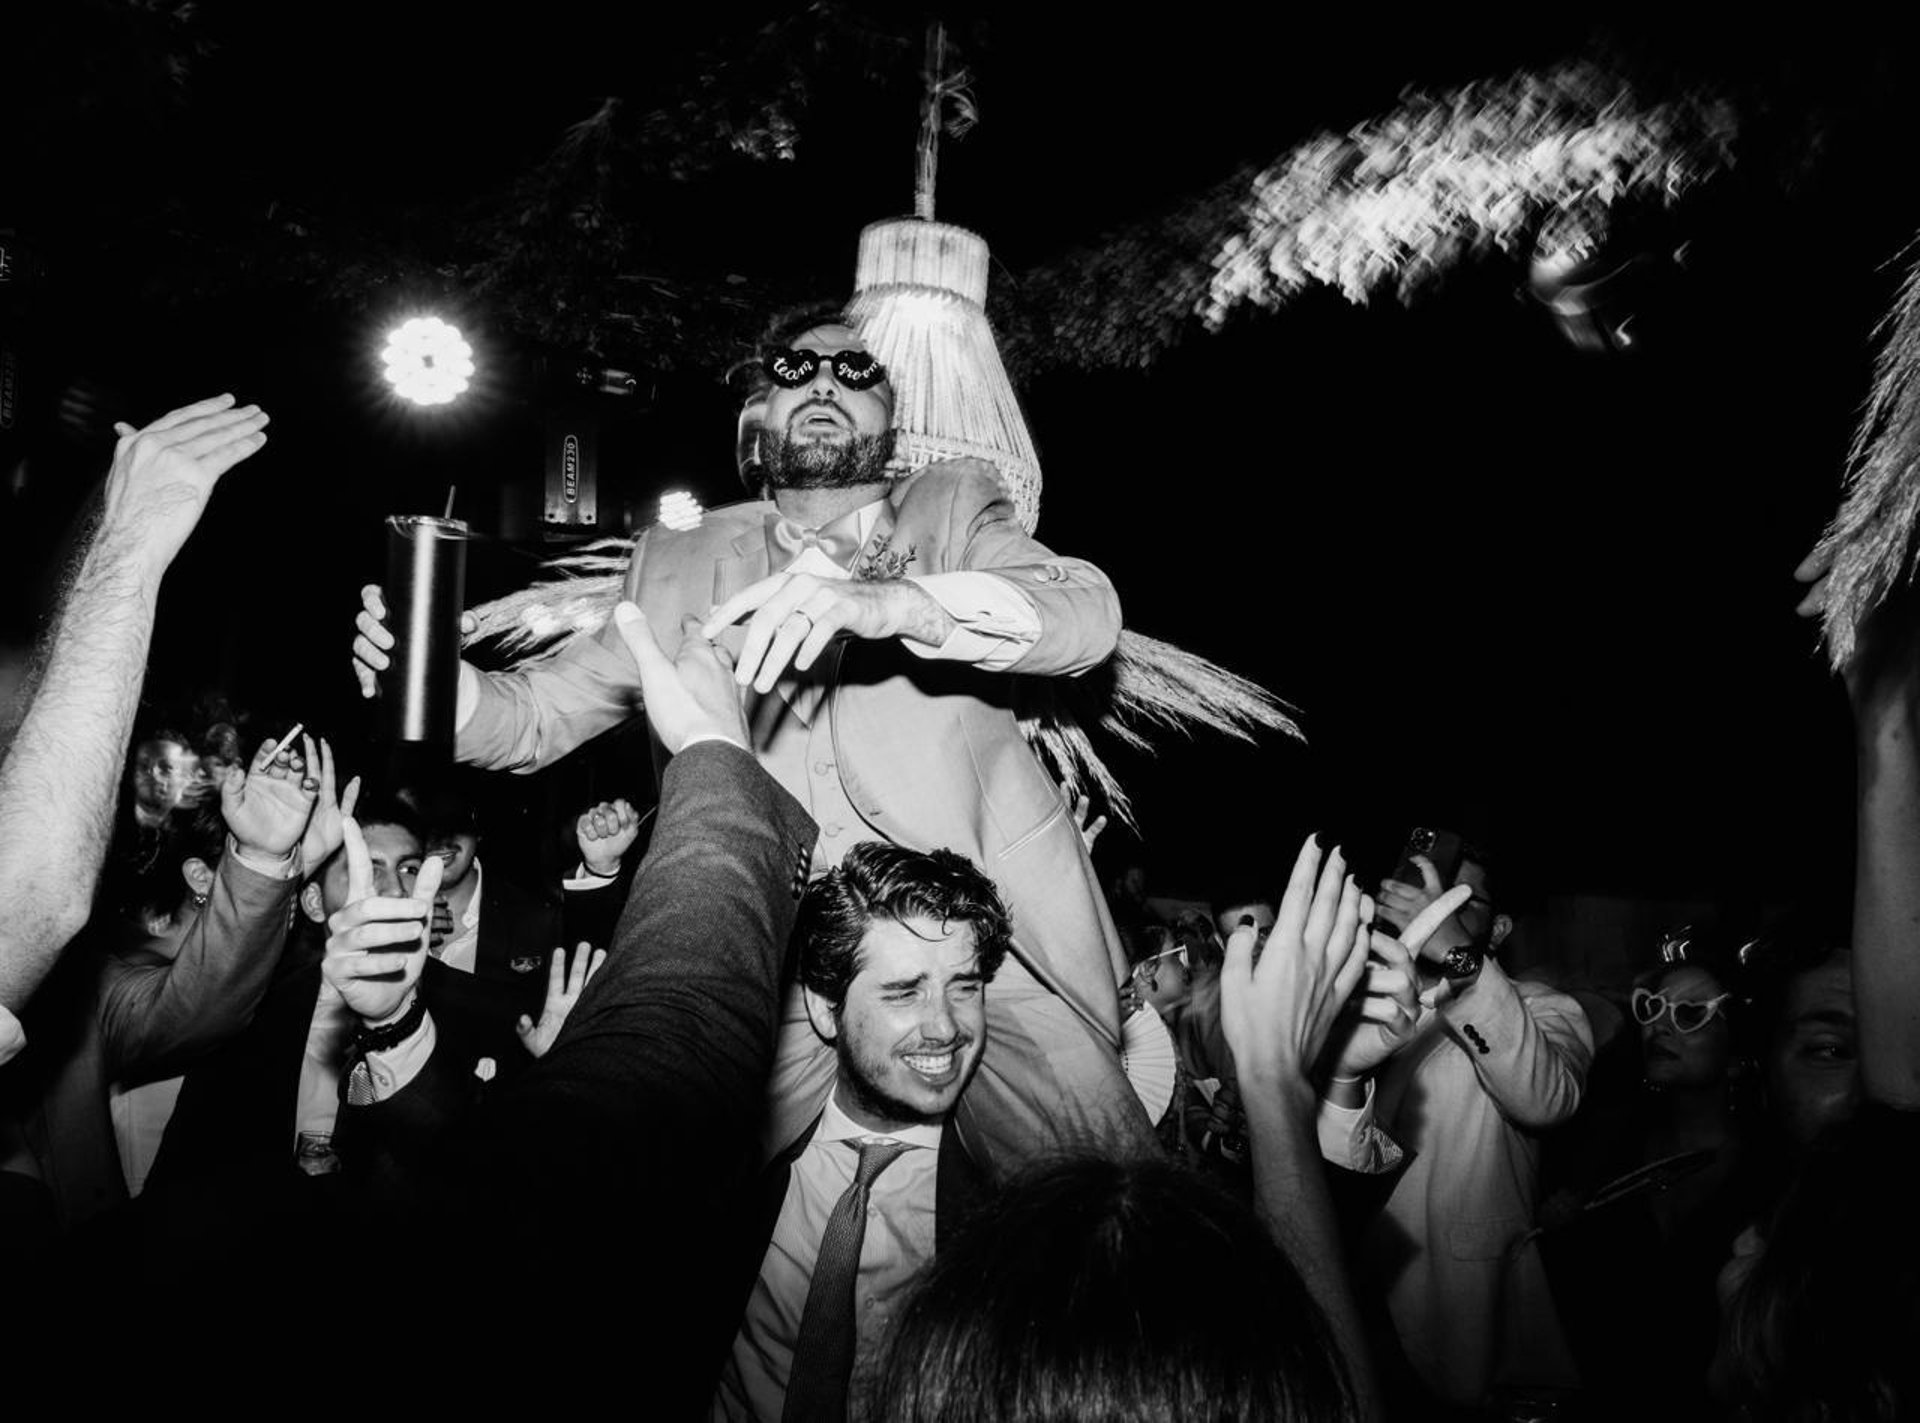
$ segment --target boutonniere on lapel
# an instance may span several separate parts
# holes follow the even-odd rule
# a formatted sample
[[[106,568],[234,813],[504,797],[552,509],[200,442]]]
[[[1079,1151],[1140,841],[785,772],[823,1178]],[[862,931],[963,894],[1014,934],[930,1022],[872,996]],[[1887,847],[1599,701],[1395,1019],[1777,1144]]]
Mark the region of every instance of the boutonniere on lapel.
[[[903,578],[917,553],[917,547],[909,544],[904,552],[894,549],[890,536],[882,538],[856,560],[852,573],[853,579],[859,581],[889,581]]]

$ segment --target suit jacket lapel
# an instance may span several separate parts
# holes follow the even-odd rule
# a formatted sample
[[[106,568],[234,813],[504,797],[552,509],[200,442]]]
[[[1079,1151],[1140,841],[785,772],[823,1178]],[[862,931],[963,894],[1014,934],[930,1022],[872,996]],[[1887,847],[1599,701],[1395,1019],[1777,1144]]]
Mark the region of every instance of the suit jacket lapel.
[[[728,548],[714,563],[712,602],[717,605],[767,576],[770,567],[764,523],[757,522],[748,529],[737,535]],[[718,640],[734,658],[739,655],[744,638],[744,624],[724,630]]]

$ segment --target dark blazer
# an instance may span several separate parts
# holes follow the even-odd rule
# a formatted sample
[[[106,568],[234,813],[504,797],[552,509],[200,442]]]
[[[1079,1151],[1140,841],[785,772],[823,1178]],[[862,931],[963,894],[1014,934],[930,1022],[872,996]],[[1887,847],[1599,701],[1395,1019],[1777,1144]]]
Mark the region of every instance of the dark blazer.
[[[273,979],[292,913],[296,881],[262,876],[228,853],[218,865],[209,899],[189,926],[177,954],[170,959],[137,941],[76,946],[34,1003],[28,1019],[29,1048],[10,1068],[9,1092],[28,1090],[33,1099],[22,1125],[62,1226],[69,1229],[128,1200],[110,1114],[108,1091],[113,1082],[140,1083],[182,1074],[199,1058],[246,1028]]]
[[[781,968],[818,830],[809,816],[741,749],[703,742],[675,756],[664,774],[657,827],[619,923],[609,960],[584,993],[552,1051],[475,1112],[467,1073],[437,1060],[387,1103],[342,1109],[343,1155],[384,1159],[393,1169],[372,1174],[343,1233],[423,1292],[406,1319],[447,1337],[412,1340],[396,1368],[415,1369],[435,1345],[471,1349],[470,1301],[516,1300],[575,1357],[615,1357],[650,1417],[701,1416],[745,1301],[743,1285],[726,1263],[742,1219],[750,1219],[761,1174],[756,1143],[779,1008]],[[501,1379],[474,1371],[435,1371],[434,1396],[457,1391],[498,1402]],[[400,1178],[437,1183],[422,1192],[382,1193]]]

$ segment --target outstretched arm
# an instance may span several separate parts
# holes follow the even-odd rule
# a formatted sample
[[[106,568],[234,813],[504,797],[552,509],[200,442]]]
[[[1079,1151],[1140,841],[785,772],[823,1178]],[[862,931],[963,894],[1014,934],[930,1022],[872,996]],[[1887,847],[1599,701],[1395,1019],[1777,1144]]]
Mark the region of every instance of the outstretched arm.
[[[164,573],[197,523],[217,479],[265,444],[266,413],[222,395],[171,412],[140,431],[121,424],[100,521],[57,618],[37,691],[0,772],[0,975],[0,1013],[20,1010],[87,916],[111,834],[113,811]]]

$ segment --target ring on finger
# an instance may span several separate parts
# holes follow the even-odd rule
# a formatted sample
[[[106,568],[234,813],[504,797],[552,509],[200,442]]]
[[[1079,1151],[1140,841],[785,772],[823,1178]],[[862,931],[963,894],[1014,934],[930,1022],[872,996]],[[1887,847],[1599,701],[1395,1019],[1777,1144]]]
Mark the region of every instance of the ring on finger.
[[[306,792],[316,792],[319,788],[319,780],[312,776],[306,776],[301,779],[300,785],[301,789]]]

